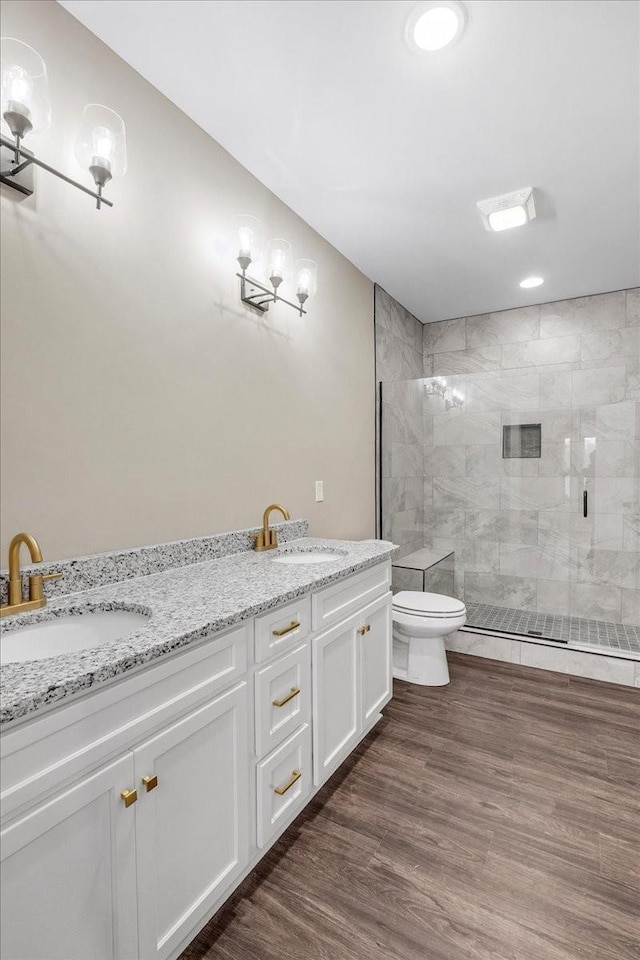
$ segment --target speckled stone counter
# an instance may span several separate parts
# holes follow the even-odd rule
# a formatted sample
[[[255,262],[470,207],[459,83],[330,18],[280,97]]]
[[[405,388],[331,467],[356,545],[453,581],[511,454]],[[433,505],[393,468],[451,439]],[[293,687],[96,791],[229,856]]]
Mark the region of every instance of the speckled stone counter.
[[[185,566],[251,550],[257,533],[262,527],[255,527],[193,538],[136,547],[111,552],[60,560],[48,560],[46,556],[42,563],[35,565],[29,564],[22,567],[23,595],[27,596],[29,575],[36,573],[41,574],[62,573],[61,578],[47,583],[46,594],[50,599],[133,578],[143,577],[173,568]],[[281,545],[308,536],[308,520],[298,519],[270,525],[276,531]],[[8,570],[0,570],[0,602],[7,603]]]
[[[102,610],[126,609],[149,615],[148,623],[124,639],[75,653],[33,661],[6,665],[0,668],[1,695],[0,724],[5,725],[29,716],[46,706],[103,684],[213,633],[389,558],[396,548],[387,541],[339,541],[302,538],[288,543],[276,551],[261,553],[246,551],[211,561],[196,563],[55,598],[42,610],[12,618],[2,623],[2,633],[18,627],[74,613]],[[296,550],[319,550],[340,553],[340,558],[329,562],[296,565],[273,562],[274,556]]]

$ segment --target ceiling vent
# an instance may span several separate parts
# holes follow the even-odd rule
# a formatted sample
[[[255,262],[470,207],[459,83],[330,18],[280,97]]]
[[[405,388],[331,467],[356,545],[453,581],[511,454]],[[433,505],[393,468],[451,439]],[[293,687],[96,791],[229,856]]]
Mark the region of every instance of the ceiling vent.
[[[534,192],[532,186],[526,188],[477,202],[477,207],[486,230],[492,232],[497,232],[526,224],[536,216],[534,198]]]

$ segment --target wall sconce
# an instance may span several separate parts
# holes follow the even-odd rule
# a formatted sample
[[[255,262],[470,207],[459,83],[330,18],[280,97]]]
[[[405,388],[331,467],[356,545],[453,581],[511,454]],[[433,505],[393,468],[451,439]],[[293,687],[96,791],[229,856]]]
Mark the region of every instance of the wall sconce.
[[[99,208],[102,197],[103,187],[114,177],[122,176],[126,171],[126,138],[124,120],[110,108],[97,104],[89,104],[83,110],[80,129],[75,146],[75,154],[78,161],[93,177],[98,197],[97,207]]]
[[[291,279],[292,271],[292,246],[286,239],[276,238],[269,240],[266,248],[264,260],[264,271],[270,282],[271,288],[247,274],[248,267],[260,259],[262,248],[262,230],[260,222],[254,217],[244,215],[237,218],[237,227],[239,251],[237,259],[241,269],[236,275],[241,281],[240,287],[241,301],[261,313],[266,313],[271,303],[282,302],[298,311],[301,316],[307,312],[303,307],[306,301],[315,294],[317,287],[317,265],[314,261],[306,259],[297,260],[295,265],[296,291],[297,304],[290,301],[280,295],[278,291],[282,283]]]
[[[315,261],[307,259],[300,259],[296,261],[296,295],[301,305],[305,303],[307,299],[313,297],[317,289],[317,265]]]
[[[3,119],[13,138],[0,135],[1,156],[0,167],[0,181],[29,197],[34,191],[33,166],[39,167],[95,198],[97,210],[104,204],[111,207],[113,203],[103,197],[102,192],[107,182],[114,177],[123,175],[126,170],[126,145],[125,126],[121,117],[107,107],[91,103],[84,109],[75,150],[78,161],[92,176],[96,189],[92,190],[38,159],[21,145],[23,140],[30,132],[39,133],[49,128],[51,114],[46,64],[40,55],[27,44],[12,38],[1,38],[2,78],[1,107]]]

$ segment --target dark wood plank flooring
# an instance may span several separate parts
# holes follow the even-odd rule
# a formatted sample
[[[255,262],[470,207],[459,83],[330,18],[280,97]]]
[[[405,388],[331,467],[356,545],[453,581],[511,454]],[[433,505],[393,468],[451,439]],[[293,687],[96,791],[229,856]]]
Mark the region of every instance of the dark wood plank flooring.
[[[398,682],[384,718],[181,957],[186,960],[640,960],[640,691],[453,653],[450,657],[451,683],[447,688],[426,688]]]

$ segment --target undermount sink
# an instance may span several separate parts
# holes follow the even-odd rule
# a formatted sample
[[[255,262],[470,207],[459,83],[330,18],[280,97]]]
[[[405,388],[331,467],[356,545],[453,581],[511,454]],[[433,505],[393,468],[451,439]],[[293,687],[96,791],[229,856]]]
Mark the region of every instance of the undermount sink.
[[[93,611],[63,616],[30,626],[20,627],[0,635],[0,664],[23,662],[53,657],[95,647],[124,638],[148,622],[148,616],[142,613],[124,610],[110,611]]]
[[[324,563],[342,559],[342,554],[333,552],[307,551],[305,552],[293,552],[282,554],[272,558],[274,562],[288,564],[313,564]]]

